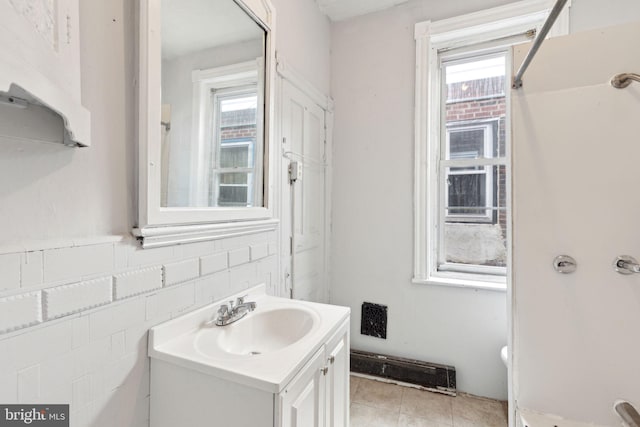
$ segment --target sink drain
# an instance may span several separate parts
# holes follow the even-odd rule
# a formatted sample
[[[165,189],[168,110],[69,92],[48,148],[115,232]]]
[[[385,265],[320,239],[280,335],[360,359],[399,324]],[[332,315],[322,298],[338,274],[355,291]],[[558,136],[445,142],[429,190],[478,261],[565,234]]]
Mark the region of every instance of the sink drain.
[[[252,355],[259,355],[262,353],[258,351],[251,351],[247,354],[254,356]]]

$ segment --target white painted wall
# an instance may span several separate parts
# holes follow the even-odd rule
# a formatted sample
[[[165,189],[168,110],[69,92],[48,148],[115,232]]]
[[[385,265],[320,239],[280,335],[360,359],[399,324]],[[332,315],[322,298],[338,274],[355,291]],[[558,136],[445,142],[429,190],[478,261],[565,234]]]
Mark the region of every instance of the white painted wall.
[[[499,358],[499,348],[507,342],[506,297],[504,293],[411,284],[413,248],[413,136],[415,61],[414,24],[421,21],[442,19],[508,3],[504,1],[476,1],[436,2],[425,0],[415,0],[388,10],[336,23],[332,26],[332,95],[335,100],[334,169],[331,302],[350,306],[352,310],[352,344],[354,348],[456,365],[459,390],[502,399],[507,397],[506,371]],[[571,11],[572,27],[577,31],[591,27],[623,22],[640,13],[638,1],[620,0],[621,6],[595,0],[574,0]],[[389,328],[387,341],[359,335],[360,309],[363,300],[389,305]]]
[[[334,24],[332,35],[332,92],[335,102],[333,218],[331,258],[331,302],[350,306],[352,310],[352,348],[452,365],[457,368],[457,385],[459,390],[483,396],[506,399],[507,391],[506,369],[499,358],[499,349],[507,343],[506,292],[501,292],[411,284],[413,268],[413,189],[415,49],[414,23],[428,19],[439,19],[473,11],[473,6],[462,2],[440,2],[438,9],[425,3],[413,2],[386,11]],[[387,341],[360,334],[361,304],[365,301],[389,305]],[[486,6],[496,6],[507,2],[494,1]]]
[[[611,1],[591,0],[572,0],[571,15],[571,32],[578,32],[617,25],[636,21],[640,16],[640,2],[633,0],[615,0]]]
[[[640,21],[631,24],[549,40],[540,51],[524,79],[524,88],[513,95],[514,181],[514,300],[515,330],[514,363],[516,375],[515,398],[519,407],[601,425],[621,425],[611,409],[616,399],[626,399],[640,409],[640,383],[638,327],[640,323],[640,277],[620,275],[613,270],[612,261],[618,255],[640,256],[640,198],[634,189],[640,181],[638,162],[640,155],[640,84],[621,90],[612,88],[608,81],[615,73],[640,71],[640,58],[627,41],[640,39]],[[552,267],[552,259],[561,254],[572,255],[578,262],[577,272],[569,275],[557,274]],[[527,51],[518,47],[515,56],[519,61]]]
[[[69,239],[78,237],[127,233],[133,225],[135,200],[134,195],[135,124],[134,95],[134,1],[80,2],[82,90],[82,102],[92,113],[92,140],[94,146],[88,149],[70,149],[59,144],[40,144],[13,138],[0,140],[0,234],[3,246],[14,243],[23,246],[29,240]],[[38,129],[39,125],[32,123],[27,127]]]
[[[0,330],[24,323],[42,323],[0,335],[0,401],[7,403],[22,402],[71,403],[74,426],[148,426],[149,372],[146,344],[146,330],[157,323],[264,281],[272,288],[277,283],[278,263],[277,232],[189,245],[143,250],[128,236],[136,216],[136,122],[135,111],[136,73],[135,0],[81,2],[82,71],[83,104],[92,111],[92,148],[72,149],[38,140],[59,140],[63,128],[58,119],[29,122],[17,137],[0,137]],[[313,0],[277,0],[274,5],[283,11],[278,27],[277,47],[297,70],[323,88],[329,87],[329,21],[319,12]],[[127,286],[141,287],[139,296],[112,295],[104,290],[114,282],[114,277],[136,277]],[[41,293],[54,287],[67,296],[44,308]],[[48,321],[48,314],[81,311]],[[34,298],[18,300],[12,296],[32,292]],[[3,119],[9,116],[5,110],[0,110]],[[164,268],[164,280],[157,272]],[[91,309],[93,303],[106,305]],[[58,287],[79,283],[78,287]]]
[[[330,94],[330,67],[331,55],[330,48],[331,26],[329,19],[320,13],[315,0],[272,0],[277,12],[276,20],[277,34],[277,53],[286,60],[288,65],[297,71],[324,94]]]

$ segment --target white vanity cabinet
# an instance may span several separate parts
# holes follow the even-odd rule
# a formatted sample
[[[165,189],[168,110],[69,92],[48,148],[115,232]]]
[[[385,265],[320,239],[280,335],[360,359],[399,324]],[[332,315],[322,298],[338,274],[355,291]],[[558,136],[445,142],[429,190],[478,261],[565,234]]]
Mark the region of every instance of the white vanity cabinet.
[[[235,323],[222,327],[211,326],[209,322],[219,306],[214,304],[152,328],[149,337],[149,355],[151,359],[150,427],[174,427],[178,426],[201,427],[221,426],[242,427],[347,427],[349,423],[349,308],[291,300],[264,295],[264,284],[251,290],[245,300],[256,302],[256,310]],[[282,345],[283,340],[291,340],[288,344]]]
[[[327,364],[328,369],[326,377],[326,394],[325,427],[340,427],[349,425],[349,389],[350,357],[349,326],[347,322],[345,332],[339,331],[327,345]]]
[[[279,427],[348,427],[349,365],[349,341],[348,322],[346,322],[322,349],[318,351],[302,370],[279,395],[281,421],[275,424]]]

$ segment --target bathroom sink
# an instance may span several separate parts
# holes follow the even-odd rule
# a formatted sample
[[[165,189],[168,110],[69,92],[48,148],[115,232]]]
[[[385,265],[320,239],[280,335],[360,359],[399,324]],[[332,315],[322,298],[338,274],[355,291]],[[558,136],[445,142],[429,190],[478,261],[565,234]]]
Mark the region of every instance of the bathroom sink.
[[[306,307],[273,307],[263,308],[259,306],[256,310],[240,320],[227,326],[207,326],[198,331],[195,338],[195,346],[197,351],[205,357],[220,358],[255,357],[279,351],[297,342],[311,332],[319,320],[319,316],[312,310]]]
[[[256,302],[256,308],[244,317],[226,326],[216,326],[213,321],[222,303],[216,303],[200,308],[152,328],[149,334],[149,355],[154,366],[170,364],[239,384],[250,386],[271,393],[280,393],[296,374],[323,345],[343,322],[349,322],[349,308],[303,301],[294,300],[266,295],[266,286],[262,284],[231,296],[227,300],[235,300],[239,297],[245,297],[245,302]]]

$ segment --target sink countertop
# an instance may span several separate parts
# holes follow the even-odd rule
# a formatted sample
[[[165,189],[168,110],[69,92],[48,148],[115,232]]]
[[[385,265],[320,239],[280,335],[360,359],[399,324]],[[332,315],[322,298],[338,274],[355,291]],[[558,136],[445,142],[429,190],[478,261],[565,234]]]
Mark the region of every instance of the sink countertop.
[[[149,334],[149,357],[231,381],[274,393],[279,393],[302,367],[349,317],[350,309],[345,307],[267,296],[265,285],[260,285],[218,302],[204,307],[152,328]],[[211,330],[205,333],[220,333],[234,324],[226,326],[204,325],[215,317],[218,308],[222,303],[247,294],[246,301],[256,301],[257,309],[235,323],[250,321],[252,316],[270,310],[297,308],[313,313],[314,325],[308,333],[296,342],[281,349],[258,355],[228,355],[224,357],[205,354],[197,349],[196,342],[199,333],[206,329]]]

